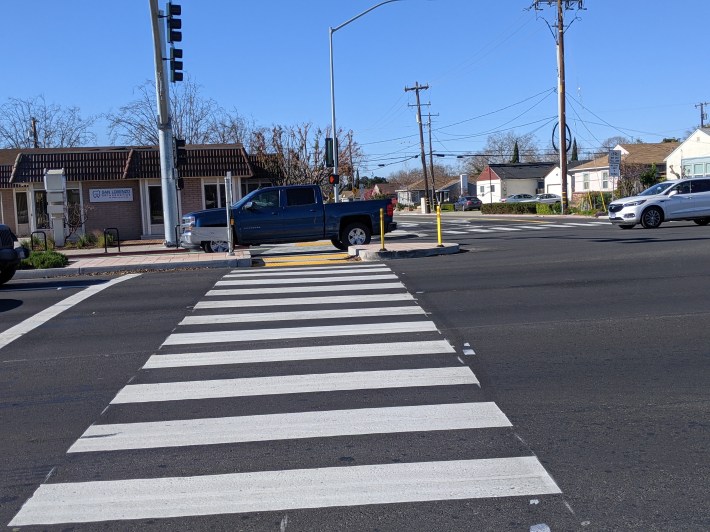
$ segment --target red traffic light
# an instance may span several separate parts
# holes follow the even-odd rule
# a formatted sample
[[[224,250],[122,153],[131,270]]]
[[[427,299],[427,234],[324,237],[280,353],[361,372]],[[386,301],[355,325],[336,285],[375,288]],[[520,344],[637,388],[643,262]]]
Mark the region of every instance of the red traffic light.
[[[329,178],[329,184],[334,185],[335,185],[339,184],[340,178],[339,180],[339,175],[335,174],[330,174],[328,180]]]

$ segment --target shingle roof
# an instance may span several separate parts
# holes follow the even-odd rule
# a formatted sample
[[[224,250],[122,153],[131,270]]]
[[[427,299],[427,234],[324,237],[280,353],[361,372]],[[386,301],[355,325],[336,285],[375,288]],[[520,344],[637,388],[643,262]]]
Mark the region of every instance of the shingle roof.
[[[536,162],[534,163],[519,163],[497,164],[490,164],[489,166],[493,172],[503,179],[533,179],[545,177],[556,164],[552,162]],[[485,169],[481,176],[484,178]]]
[[[19,183],[42,182],[45,169],[64,169],[68,181],[160,178],[160,161],[158,147],[146,147],[61,148],[52,149],[0,150],[0,176],[4,176],[10,167],[9,183]],[[252,177],[254,174],[243,146],[236,144],[228,145],[198,145],[186,146],[187,155],[185,164],[181,165],[179,174],[183,177],[221,176],[230,170],[235,177]]]
[[[681,143],[677,142],[663,142],[665,143],[622,144],[621,147],[628,152],[628,155],[622,157],[622,161],[629,164],[658,164],[663,163],[664,159]]]

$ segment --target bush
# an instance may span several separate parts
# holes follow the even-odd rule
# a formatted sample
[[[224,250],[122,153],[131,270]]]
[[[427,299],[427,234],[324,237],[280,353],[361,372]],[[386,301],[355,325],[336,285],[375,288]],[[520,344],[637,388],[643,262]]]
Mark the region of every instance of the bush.
[[[63,254],[53,251],[32,251],[29,258],[22,260],[21,265],[21,269],[43,269],[64,267],[69,263],[68,258]]]
[[[536,211],[538,215],[542,215],[561,214],[561,203],[549,204],[538,203],[536,206]]]
[[[453,211],[455,210],[454,205],[453,203],[441,203],[440,206],[442,212],[447,211]]]

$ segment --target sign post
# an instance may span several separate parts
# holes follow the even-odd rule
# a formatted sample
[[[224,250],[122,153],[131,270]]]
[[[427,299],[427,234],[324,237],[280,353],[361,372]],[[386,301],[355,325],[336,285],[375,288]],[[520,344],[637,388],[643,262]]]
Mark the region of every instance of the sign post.
[[[232,176],[231,171],[228,171],[225,178],[225,196],[227,220],[227,228],[228,236],[227,240],[229,248],[228,255],[233,256],[234,254],[234,234],[232,226],[233,221],[232,218]]]
[[[612,179],[612,201],[614,198],[615,183],[615,179],[620,177],[621,150],[609,150],[608,158],[609,168],[609,175]]]

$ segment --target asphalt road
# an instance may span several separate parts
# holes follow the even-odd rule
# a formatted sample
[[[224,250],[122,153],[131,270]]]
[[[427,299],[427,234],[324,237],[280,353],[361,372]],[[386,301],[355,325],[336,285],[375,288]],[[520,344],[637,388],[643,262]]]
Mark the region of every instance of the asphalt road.
[[[554,530],[704,530],[710,528],[707,499],[708,347],[710,230],[690,224],[668,224],[655,231],[624,231],[605,225],[517,228],[545,223],[508,220],[457,219],[446,221],[447,234],[461,243],[464,254],[387,263],[456,353],[271,362],[267,364],[140,370],[176,331],[249,335],[250,324],[180,324],[184,318],[223,314],[222,310],[193,310],[226,271],[207,270],[145,274],[105,288],[0,349],[0,385],[3,463],[0,467],[0,520],[7,524],[41,484],[170,477],[382,464],[433,463],[450,460],[536,457],[562,494],[478,498],[228,514],[199,517],[118,521],[101,524],[100,529],[347,530],[528,530],[544,524]],[[175,448],[66,454],[91,425],[368,408],[462,404],[493,402],[508,418],[512,427],[373,434]],[[130,384],[329,374],[339,372],[459,369],[469,367],[481,385],[427,386],[178,401],[140,404],[110,404]],[[8,283],[0,292],[0,334],[59,301],[114,277],[98,277]],[[360,316],[355,309],[347,319],[305,319],[313,327],[361,325],[363,335],[342,338],[326,329],[317,338],[254,340],[280,351],[302,347],[313,349],[378,342],[428,341],[428,332],[377,334],[377,325],[389,318]],[[312,305],[313,310],[387,308],[389,302]],[[407,239],[414,233],[431,234],[431,217],[407,217]],[[78,523],[72,530],[95,530],[96,523]],[[305,322],[287,321],[269,327],[297,326]],[[197,350],[210,351],[222,344],[209,344]],[[234,310],[246,314],[265,308]],[[267,309],[279,312],[290,308],[277,306]],[[400,321],[425,319],[398,316]],[[190,350],[176,346],[176,355]]]

